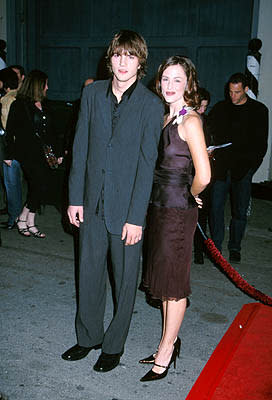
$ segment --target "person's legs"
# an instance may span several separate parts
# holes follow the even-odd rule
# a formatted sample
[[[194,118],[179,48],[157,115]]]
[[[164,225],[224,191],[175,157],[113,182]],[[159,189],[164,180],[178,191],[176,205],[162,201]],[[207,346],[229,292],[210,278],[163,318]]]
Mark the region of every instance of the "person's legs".
[[[102,343],[104,335],[104,315],[106,300],[107,259],[108,243],[108,236],[104,221],[100,217],[96,216],[89,217],[86,209],[84,216],[84,222],[80,227],[79,253],[80,257],[79,262],[79,297],[78,308],[76,318],[76,330],[78,345],[85,347],[91,347]]]
[[[251,194],[251,186],[252,178],[254,171],[250,170],[241,180],[237,181],[232,181],[231,186],[231,204],[232,216],[230,224],[230,234],[228,246],[229,251],[233,251],[240,252],[241,248],[241,242],[244,235],[245,230],[247,221],[247,212],[250,200]]]
[[[184,318],[187,303],[187,299],[184,298],[177,301],[173,300],[164,301],[163,309],[164,325],[164,330],[162,339],[160,343],[159,348],[155,356],[155,360],[153,368],[145,375],[140,379],[142,382],[155,380],[164,378],[167,374],[169,366],[173,361],[175,367],[176,358],[179,354],[180,350],[180,345],[181,341],[178,337],[178,333]]]
[[[35,217],[36,213],[34,212],[29,211],[27,218],[27,222],[26,222],[28,230],[29,233],[33,236],[37,238],[45,238],[45,234],[40,231],[39,231],[38,227],[35,222]]]
[[[211,190],[211,204],[209,220],[211,235],[211,237],[219,251],[223,250],[222,249],[222,244],[224,239],[225,227],[224,217],[225,205],[227,197],[228,192],[230,187],[230,180],[229,175],[225,181],[218,180],[213,183]]]
[[[27,221],[30,209],[28,207],[24,206],[22,211],[18,218],[17,225],[17,226],[19,233],[26,237],[30,237],[31,235],[29,231],[28,232]]]
[[[4,164],[1,160],[0,163],[0,210],[4,212],[2,213],[6,213],[6,193],[4,183],[4,179],[3,166]]]
[[[174,343],[178,335],[181,325],[183,321],[186,309],[187,299],[185,298],[178,301],[167,301],[163,303],[165,303],[164,312],[165,330],[156,356],[155,363],[162,366],[168,366],[172,356]],[[166,369],[155,365],[154,364],[153,371],[160,374],[164,372]]]
[[[12,226],[15,222],[19,215],[22,210],[22,198],[21,175],[21,168],[19,162],[13,159],[11,166],[9,166],[4,163],[3,166],[4,178],[4,182],[6,190],[7,197],[8,211],[9,217],[8,221],[8,225]]]
[[[102,349],[106,354],[113,354],[122,353],[127,336],[131,320],[135,299],[137,287],[140,261],[140,257],[142,245],[142,240],[133,246],[125,246],[119,235],[110,235],[110,240],[112,263],[113,272],[115,284],[116,306],[116,312],[105,334]]]
[[[40,206],[42,199],[47,187],[47,166],[41,163],[34,164],[26,162],[21,165],[23,169],[27,180],[28,185],[28,189],[25,207],[19,217],[19,225],[18,225],[20,234],[20,226],[22,229],[22,222],[25,221],[26,216],[26,223],[28,230],[30,234],[37,238],[44,238],[45,234],[39,231],[38,227],[36,226],[35,219],[36,212]],[[26,214],[26,210],[28,210],[27,216]],[[22,233],[26,236],[24,232]]]

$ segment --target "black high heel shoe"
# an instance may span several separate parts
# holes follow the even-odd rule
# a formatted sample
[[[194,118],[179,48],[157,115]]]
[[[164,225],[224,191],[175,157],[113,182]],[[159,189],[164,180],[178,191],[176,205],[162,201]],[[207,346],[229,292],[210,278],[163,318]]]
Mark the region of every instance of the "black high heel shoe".
[[[158,349],[157,349],[156,353],[153,354],[148,357],[147,357],[143,359],[139,360],[139,363],[144,364],[151,364],[155,362],[155,359]],[[180,353],[181,341],[179,337],[178,336],[175,342],[174,343],[174,347],[179,341],[179,351]]]
[[[17,229],[18,229],[18,233],[25,237],[31,237],[31,235],[29,231],[28,230],[27,223],[26,225],[26,220],[21,220],[19,217],[16,221]],[[22,225],[26,227],[21,227],[20,227],[19,223],[24,223],[24,225]]]
[[[176,369],[176,358],[180,356],[180,352],[181,342],[179,336],[174,344],[174,347],[170,362],[169,362],[168,366],[164,366],[157,364],[154,361],[154,366],[159,366],[157,367],[165,368],[165,371],[161,373],[157,373],[152,370],[152,369],[145,375],[139,380],[142,382],[159,380],[164,378],[167,376],[169,368],[172,363],[174,364],[174,368]]]
[[[27,224],[28,231],[33,237],[37,238],[41,238],[41,239],[45,238],[45,234],[40,231],[39,230],[37,226],[37,225],[28,226]]]

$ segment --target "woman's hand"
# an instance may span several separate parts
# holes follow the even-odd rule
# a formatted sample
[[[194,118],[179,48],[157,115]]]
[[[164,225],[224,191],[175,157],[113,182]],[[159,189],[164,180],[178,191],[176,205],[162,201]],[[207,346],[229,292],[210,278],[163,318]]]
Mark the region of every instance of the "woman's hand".
[[[198,208],[202,208],[203,204],[203,202],[201,198],[197,195],[194,196],[196,203],[197,201],[198,207]]]

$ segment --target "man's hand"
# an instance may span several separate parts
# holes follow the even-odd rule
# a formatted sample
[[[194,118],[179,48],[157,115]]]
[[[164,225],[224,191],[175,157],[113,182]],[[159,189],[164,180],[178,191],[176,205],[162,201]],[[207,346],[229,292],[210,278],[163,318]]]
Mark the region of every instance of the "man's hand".
[[[70,205],[68,208],[67,213],[71,224],[76,225],[74,226],[78,227],[81,225],[79,224],[83,222],[83,206],[74,206]]]
[[[12,161],[14,160],[3,160],[5,164],[9,166],[10,167],[12,165]]]
[[[142,236],[142,226],[132,225],[134,224],[125,223],[123,227],[121,239],[123,240],[126,239],[125,245],[133,245],[137,243],[141,240]]]

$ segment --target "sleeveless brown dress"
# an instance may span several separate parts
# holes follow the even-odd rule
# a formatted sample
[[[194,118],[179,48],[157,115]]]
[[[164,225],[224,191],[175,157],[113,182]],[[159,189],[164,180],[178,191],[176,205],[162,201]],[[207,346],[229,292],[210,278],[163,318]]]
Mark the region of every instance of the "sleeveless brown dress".
[[[150,206],[148,212],[146,234],[147,243],[144,278],[143,282],[152,297],[164,300],[179,300],[186,297],[191,293],[190,282],[190,271],[193,239],[198,217],[197,203],[191,194],[190,189],[193,178],[193,161],[187,143],[181,139],[178,133],[178,125],[173,123],[173,118],[163,129],[159,147],[159,154],[155,172]]]

